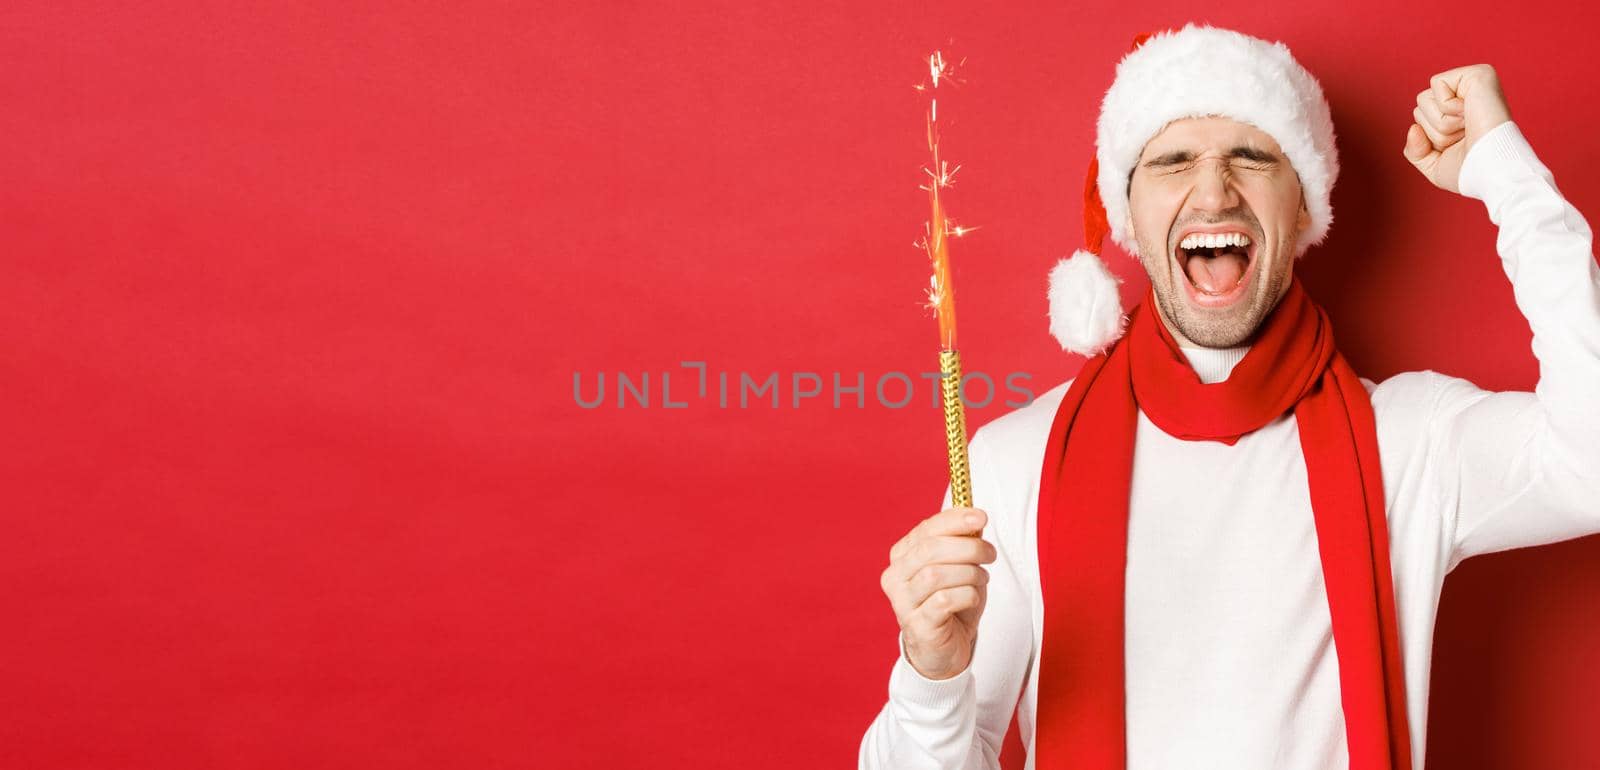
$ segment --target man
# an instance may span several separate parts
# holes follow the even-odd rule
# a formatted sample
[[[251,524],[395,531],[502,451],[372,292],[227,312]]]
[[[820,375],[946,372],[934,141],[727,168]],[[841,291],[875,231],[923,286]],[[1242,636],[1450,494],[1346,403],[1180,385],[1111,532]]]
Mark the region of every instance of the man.
[[[1419,95],[1403,154],[1435,186],[1482,201],[1499,231],[1497,250],[1531,330],[1541,377],[1534,392],[1487,393],[1464,380],[1429,371],[1400,374],[1379,384],[1356,377],[1335,347],[1326,316],[1293,277],[1294,260],[1324,237],[1332,220],[1328,196],[1338,171],[1331,120],[1320,87],[1282,47],[1227,30],[1191,25],[1147,38],[1123,59],[1102,106],[1086,221],[1091,250],[1106,231],[1143,264],[1152,288],[1124,325],[1114,282],[1090,251],[1081,251],[1052,272],[1052,329],[1066,348],[1093,355],[1078,376],[976,432],[971,447],[975,509],[948,509],[925,519],[894,545],[881,583],[902,628],[886,704],[863,737],[861,768],[994,768],[1014,708],[1030,768],[1422,768],[1433,623],[1444,576],[1467,556],[1600,533],[1600,282],[1587,223],[1562,195],[1513,122],[1493,68],[1481,64],[1443,71]]]

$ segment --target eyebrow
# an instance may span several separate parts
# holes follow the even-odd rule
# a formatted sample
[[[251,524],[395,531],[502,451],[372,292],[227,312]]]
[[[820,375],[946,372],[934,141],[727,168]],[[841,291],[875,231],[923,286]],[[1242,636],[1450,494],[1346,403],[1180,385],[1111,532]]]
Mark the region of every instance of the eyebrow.
[[[1255,162],[1264,163],[1275,163],[1279,161],[1278,155],[1246,145],[1239,145],[1234,147],[1226,153],[1225,158],[1241,158]],[[1191,150],[1180,150],[1164,154],[1142,164],[1144,167],[1151,168],[1174,165],[1191,161],[1196,157]]]

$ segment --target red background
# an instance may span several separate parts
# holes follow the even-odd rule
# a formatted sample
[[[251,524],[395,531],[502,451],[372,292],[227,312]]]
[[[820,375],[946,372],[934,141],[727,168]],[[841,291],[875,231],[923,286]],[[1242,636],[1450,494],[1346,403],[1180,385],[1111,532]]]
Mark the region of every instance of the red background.
[[[1198,19],[1285,41],[1327,88],[1344,159],[1332,237],[1301,266],[1364,376],[1433,367],[1496,389],[1530,389],[1538,373],[1481,204],[1431,188],[1400,155],[1415,96],[1435,71],[1484,60],[1499,68],[1514,115],[1570,200],[1593,220],[1600,207],[1592,11],[1564,3],[1409,4],[1365,1],[1321,4],[984,7],[982,3],[731,2],[693,6],[393,3],[8,4],[0,13],[0,362],[4,535],[0,540],[0,764],[9,767],[847,767],[884,696],[897,626],[876,582],[891,542],[936,507],[944,478],[938,414],[920,397],[906,409],[832,407],[829,397],[727,410],[691,395],[685,359],[737,375],[918,373],[934,366],[934,322],[918,307],[928,271],[911,243],[922,226],[920,58],[936,47],[967,58],[967,86],[947,101],[946,155],[965,166],[948,202],[961,222],[983,228],[956,245],[963,348],[969,370],[1030,373],[1037,393],[1078,369],[1046,335],[1044,274],[1079,241],[1079,199],[1098,101],[1133,33]],[[1600,764],[1593,692],[1600,691],[1600,538],[1470,560],[1447,583],[1437,640],[1429,766],[1578,768]],[[680,409],[576,405],[572,378],[669,370]],[[1131,300],[1145,287],[1135,264],[1108,246]],[[972,413],[974,427],[1005,411],[998,405]]]

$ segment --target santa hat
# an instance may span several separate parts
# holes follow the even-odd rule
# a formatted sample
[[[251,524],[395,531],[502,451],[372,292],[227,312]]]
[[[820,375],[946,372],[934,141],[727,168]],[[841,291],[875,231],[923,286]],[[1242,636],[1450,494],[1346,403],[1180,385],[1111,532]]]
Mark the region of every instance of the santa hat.
[[[1339,169],[1331,114],[1319,83],[1292,56],[1287,47],[1233,31],[1189,22],[1180,30],[1140,34],[1117,66],[1114,81],[1103,100],[1097,126],[1096,153],[1089,166],[1085,194],[1085,247],[1055,265],[1049,276],[1050,330],[1065,350],[1086,355],[1100,354],[1122,335],[1126,323],[1118,291],[1119,281],[1098,257],[1107,234],[1126,252],[1135,254],[1137,245],[1129,226],[1128,184],[1145,144],[1174,120],[1213,114],[1253,125],[1275,138],[1299,177],[1311,222],[1297,242],[1296,257],[1324,239],[1332,222],[1330,197]]]

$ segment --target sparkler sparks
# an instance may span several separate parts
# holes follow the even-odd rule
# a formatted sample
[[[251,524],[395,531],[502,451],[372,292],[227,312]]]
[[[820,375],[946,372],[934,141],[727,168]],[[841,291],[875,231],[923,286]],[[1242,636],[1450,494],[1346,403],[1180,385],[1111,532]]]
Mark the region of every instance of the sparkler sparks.
[[[928,307],[934,310],[939,322],[941,345],[946,351],[955,349],[956,321],[949,255],[949,237],[962,237],[978,228],[955,225],[945,213],[941,190],[953,187],[955,177],[961,168],[960,164],[953,167],[940,156],[937,102],[937,89],[943,83],[949,87],[958,86],[961,82],[955,71],[966,59],[952,66],[939,51],[934,51],[927,59],[929,79],[912,88],[930,96],[926,116],[926,136],[932,163],[922,169],[928,181],[918,187],[929,194],[930,217],[924,228],[924,237],[915,244],[926,253],[933,269],[928,292]]]

